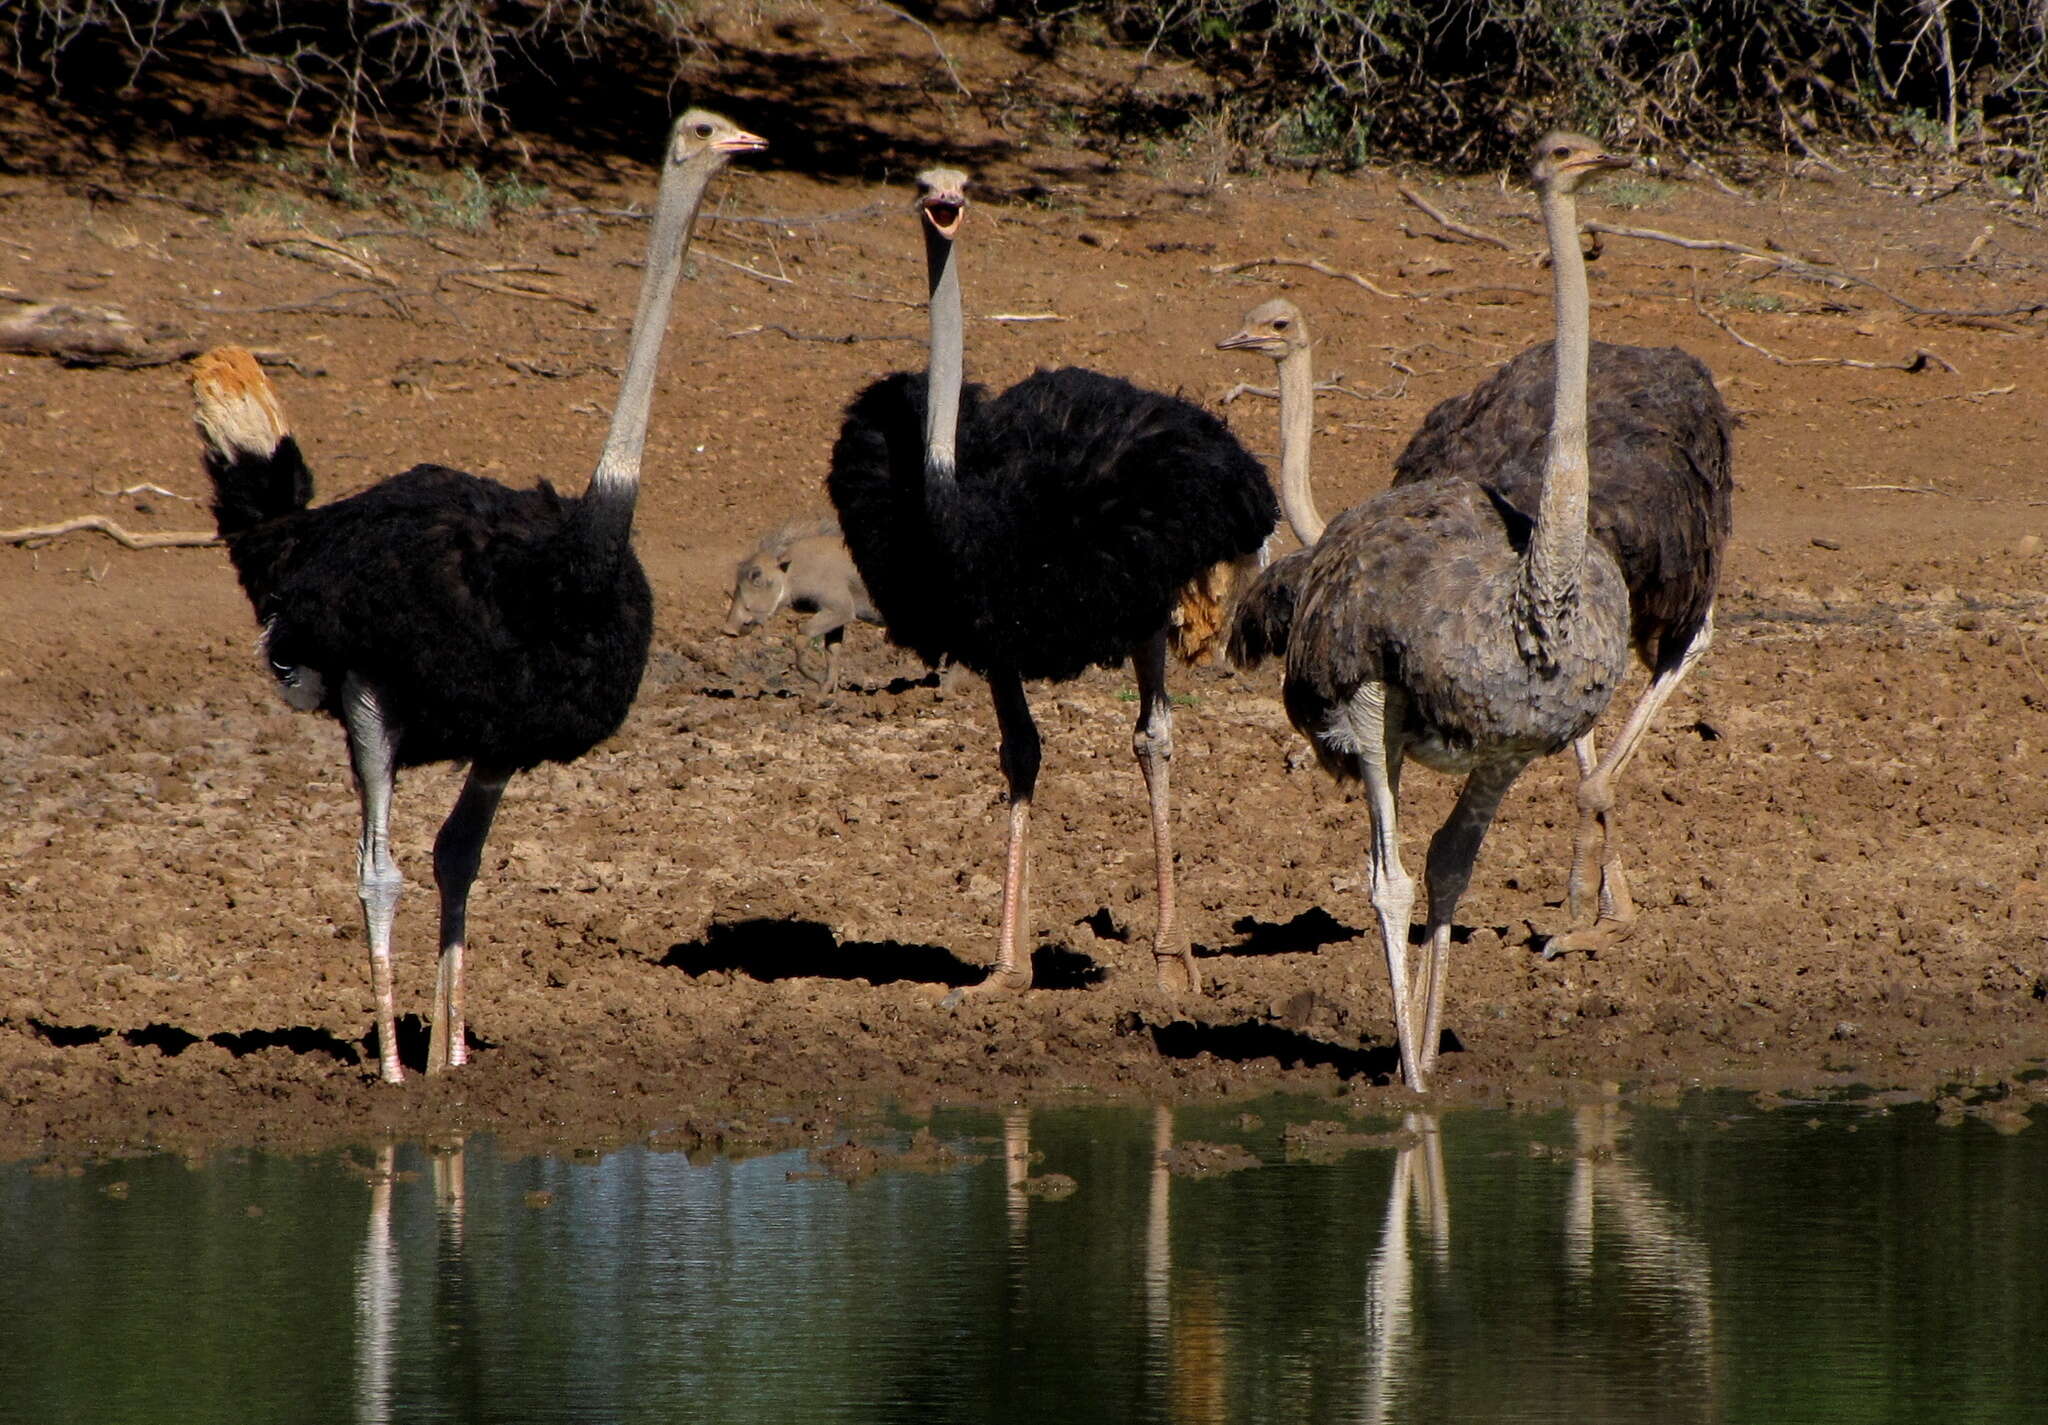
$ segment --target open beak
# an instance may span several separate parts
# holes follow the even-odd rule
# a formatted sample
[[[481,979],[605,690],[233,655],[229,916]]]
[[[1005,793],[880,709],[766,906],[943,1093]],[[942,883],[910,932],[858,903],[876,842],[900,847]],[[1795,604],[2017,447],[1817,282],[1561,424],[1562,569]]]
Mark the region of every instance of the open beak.
[[[965,194],[953,192],[927,194],[919,200],[919,206],[926,220],[939,235],[950,240],[955,238],[966,207]]]

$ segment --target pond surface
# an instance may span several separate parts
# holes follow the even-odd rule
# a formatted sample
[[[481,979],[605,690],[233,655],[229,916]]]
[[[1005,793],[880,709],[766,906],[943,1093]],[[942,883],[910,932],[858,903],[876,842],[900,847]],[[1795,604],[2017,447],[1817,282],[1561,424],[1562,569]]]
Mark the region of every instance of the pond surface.
[[[1339,1105],[1291,1100],[1216,1108],[950,1112],[860,1141],[903,1157],[793,1151],[737,1161],[636,1147],[593,1156],[505,1157],[487,1137],[295,1159],[244,1152],[120,1160],[68,1175],[0,1167],[0,1419],[40,1422],[820,1421],[1986,1421],[2048,1420],[2048,1130],[1873,1101],[1762,1106],[1721,1094],[1678,1103],[1350,1120]]]

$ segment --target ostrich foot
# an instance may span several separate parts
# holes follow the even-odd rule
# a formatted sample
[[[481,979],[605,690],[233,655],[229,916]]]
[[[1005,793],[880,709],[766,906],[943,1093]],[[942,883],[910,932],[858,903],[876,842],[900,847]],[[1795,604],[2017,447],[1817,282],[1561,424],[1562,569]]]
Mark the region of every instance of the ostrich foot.
[[[1191,948],[1176,952],[1155,951],[1155,972],[1157,988],[1171,995],[1182,996],[1199,996],[1202,991],[1201,981]]]
[[[983,980],[975,984],[955,987],[940,1002],[941,1008],[952,1009],[968,999],[1020,994],[1032,988],[1032,977],[1029,968],[1018,966],[998,966]]]
[[[1551,961],[1573,953],[1595,953],[1620,946],[1632,938],[1636,930],[1635,919],[1603,918],[1589,925],[1575,926],[1548,938],[1544,943],[1541,953],[1543,960]]]

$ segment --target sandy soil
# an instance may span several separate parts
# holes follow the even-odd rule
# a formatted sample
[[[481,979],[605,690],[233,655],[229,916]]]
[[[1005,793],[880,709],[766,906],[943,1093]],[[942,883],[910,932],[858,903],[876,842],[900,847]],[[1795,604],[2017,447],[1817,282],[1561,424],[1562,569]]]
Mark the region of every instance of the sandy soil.
[[[1151,866],[1127,672],[1037,690],[1048,755],[1035,831],[1039,990],[1010,1002],[939,1003],[992,959],[1004,813],[992,715],[978,683],[942,690],[865,627],[848,638],[849,687],[827,701],[793,667],[794,620],[745,641],[717,635],[732,566],[764,526],[815,509],[841,403],[867,379],[918,359],[920,265],[900,149],[867,180],[820,181],[786,158],[723,179],[722,208],[787,221],[707,225],[675,320],[650,443],[638,541],[658,593],[656,654],[623,733],[579,763],[515,781],[473,901],[472,1066],[393,1090],[368,1076],[368,981],[354,883],[356,810],[336,726],[284,708],[255,661],[252,620],[219,548],[126,551],[93,534],[0,555],[0,1155],[199,1139],[292,1140],[465,1125],[592,1139],[650,1124],[758,1122],[869,1101],[1217,1093],[1274,1087],[1393,1098],[1390,1022],[1362,886],[1365,810],[1316,773],[1278,707],[1276,674],[1177,673],[1179,876],[1206,992],[1176,1004],[1150,989]],[[1864,279],[1826,287],[1732,254],[1612,237],[1593,269],[1596,335],[1702,354],[1740,415],[1738,516],[1715,647],[1650,738],[1621,810],[1643,918],[1632,942],[1598,956],[1542,961],[1533,934],[1557,923],[1572,817],[1567,765],[1534,769],[1505,805],[1462,911],[1440,1092],[1448,1099],[1522,1097],[1581,1080],[1995,1084],[2048,1053],[2041,835],[2048,751],[2039,440],[2048,376],[2037,320],[1916,317],[1911,308],[2004,309],[2040,294],[2048,236],[1975,186],[1942,199],[1938,174],[1751,169],[1742,197],[1705,183],[1634,186],[1587,217],[1775,247]],[[506,480],[580,486],[602,436],[645,229],[609,213],[652,192],[646,168],[551,170],[548,202],[475,235],[323,204],[259,167],[208,170],[171,164],[0,179],[0,288],[114,306],[170,343],[237,341],[290,357],[277,382],[329,498],[428,458]],[[829,32],[756,38],[814,56],[846,33],[899,53],[897,84],[927,96],[933,149],[971,156],[987,179],[964,248],[973,375],[1003,384],[1042,364],[1081,362],[1210,402],[1271,369],[1211,350],[1257,300],[1287,291],[1320,330],[1319,468],[1326,510],[1375,491],[1422,413],[1546,330],[1546,277],[1521,257],[1444,235],[1395,191],[1406,180],[1461,218],[1534,248],[1533,204],[1517,189],[1412,175],[1217,174],[1194,147],[1117,164],[1075,141],[1021,146],[936,77],[921,37],[843,13]],[[0,526],[104,513],[139,531],[205,525],[181,368],[78,368],[0,356]],[[400,786],[401,1002],[416,1063],[432,971],[431,837],[457,782],[430,768]],[[1419,771],[1405,789],[1411,860],[1454,789]],[[390,279],[401,300],[312,248],[271,244],[293,219]],[[1218,406],[1259,452],[1274,450],[1273,403],[1251,394]],[[488,264],[531,264],[553,300],[465,284]],[[1396,296],[1299,266],[1211,269],[1274,255],[1363,275]],[[967,76],[987,93],[1009,51],[989,44]],[[1751,341],[1803,364],[1779,364],[1702,317],[1693,296]],[[1042,97],[1075,77],[1034,69]]]

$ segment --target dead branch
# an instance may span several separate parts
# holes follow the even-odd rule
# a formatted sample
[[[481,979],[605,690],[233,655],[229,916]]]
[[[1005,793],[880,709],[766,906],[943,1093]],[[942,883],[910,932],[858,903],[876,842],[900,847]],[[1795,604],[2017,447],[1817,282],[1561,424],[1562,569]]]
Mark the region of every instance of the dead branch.
[[[1422,294],[1395,292],[1382,287],[1360,274],[1335,268],[1320,260],[1278,256],[1205,266],[1200,270],[1211,275],[1230,275],[1261,267],[1274,266],[1301,267],[1323,275],[1352,283],[1378,296],[1393,300],[1422,300]]]
[[[801,332],[778,323],[766,323],[749,326],[727,333],[727,340],[772,332],[782,335],[791,340],[821,342],[836,344],[852,344],[869,341],[895,341],[924,344],[924,338],[889,334],[829,334]]]
[[[115,490],[101,490],[95,487],[94,493],[110,498],[123,498],[139,494],[153,494],[164,498],[194,503],[194,497],[185,496],[162,486],[151,483],[142,483]]]
[[[973,98],[972,94],[960,77],[950,57],[934,31],[928,26],[903,10],[879,0],[862,0],[863,8],[878,9],[916,28],[927,38],[944,66],[956,89],[963,97]]]
[[[1342,384],[1340,379],[1334,378],[1314,382],[1312,392],[1344,395],[1364,401],[1391,399],[1391,392],[1372,392],[1362,391]],[[1264,387],[1246,382],[1239,382],[1224,393],[1219,399],[1219,404],[1228,405],[1240,397],[1248,395],[1276,400],[1280,398],[1278,387]]]
[[[984,319],[992,322],[1016,324],[1024,324],[1071,321],[1070,317],[1055,313],[1032,314],[1028,313],[1000,313],[987,315]]]
[[[378,287],[354,287],[338,289],[306,300],[278,304],[242,305],[188,301],[187,305],[206,313],[220,315],[282,314],[309,312],[331,312],[358,299],[369,298],[394,309],[410,320],[410,310],[403,305],[405,299],[430,295],[423,290],[411,289],[394,292]]]
[[[1916,374],[1933,366],[1957,375],[1957,369],[1943,357],[1924,348],[1918,348],[1908,357],[1890,363],[1845,357],[1786,357],[1742,335],[1727,321],[1709,310],[1700,300],[1696,289],[1693,295],[1693,306],[1698,314],[1722,330],[1741,346],[1754,351],[1777,364],[1787,366],[1837,366],[1869,370],[1895,370]]]
[[[1946,496],[1951,493],[1930,485],[1872,484],[1842,486],[1845,491],[1858,492],[1892,492]]]
[[[97,515],[83,515],[52,524],[0,531],[0,544],[37,548],[69,533],[90,531],[104,534],[128,549],[139,550],[168,547],[209,547],[220,542],[218,535],[211,531],[175,531],[139,534],[131,533],[110,518]]]
[[[1529,256],[1498,235],[1456,220],[1406,185],[1397,185],[1397,193],[1405,200],[1450,232],[1469,240],[1491,245],[1520,256]]]
[[[537,270],[528,265],[511,265],[495,264],[479,268],[451,270],[440,275],[436,284],[454,281],[492,294],[524,299],[560,302],[587,313],[594,313],[597,309],[596,304],[584,298],[558,292],[537,281],[498,281],[498,276],[515,277]]]
[[[338,243],[309,233],[272,233],[251,235],[246,240],[248,245],[320,267],[334,275],[357,278],[395,289],[400,285],[396,277]]]
[[[1615,225],[1595,220],[1582,225],[1589,232],[1670,244],[1690,250],[1723,251],[1770,263],[1792,277],[1840,286],[1866,288],[1916,316],[1966,322],[2034,314],[2048,309],[2048,299],[2025,302],[1998,309],[1955,309],[1923,307],[1868,278],[1785,254],[1725,240],[1690,238],[1658,230]]]
[[[748,265],[732,259],[726,258],[699,247],[696,254],[735,269],[745,274],[767,283],[781,285],[795,285],[795,280],[785,275],[768,274]]]

